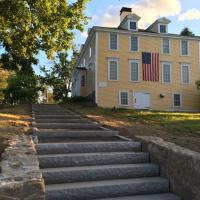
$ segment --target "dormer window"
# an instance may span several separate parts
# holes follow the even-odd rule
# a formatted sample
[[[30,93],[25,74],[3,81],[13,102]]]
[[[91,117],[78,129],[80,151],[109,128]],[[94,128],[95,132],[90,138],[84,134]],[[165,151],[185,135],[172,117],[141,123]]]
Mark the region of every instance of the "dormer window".
[[[129,20],[129,30],[133,30],[133,31],[137,30],[137,22],[132,20]]]
[[[162,33],[167,33],[167,25],[161,25],[163,24],[159,25],[159,32]]]

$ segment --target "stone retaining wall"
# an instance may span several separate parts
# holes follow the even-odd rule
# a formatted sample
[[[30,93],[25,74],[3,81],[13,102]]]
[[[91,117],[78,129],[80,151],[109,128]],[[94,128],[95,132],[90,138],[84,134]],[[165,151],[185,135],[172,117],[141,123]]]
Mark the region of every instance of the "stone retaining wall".
[[[161,176],[168,178],[170,181],[170,187],[171,191],[181,196],[183,200],[200,200],[200,153],[195,152],[188,149],[183,148],[172,143],[164,141],[163,139],[157,137],[141,136],[137,136],[138,139],[142,141],[143,145],[143,150],[150,153],[151,157],[151,161],[159,165],[161,169]]]
[[[9,140],[9,146],[5,150],[5,151],[2,155],[1,170],[2,174],[0,174],[0,200],[45,200],[44,193],[44,184],[41,173],[39,170],[39,165],[37,157],[34,143],[31,137],[23,135],[21,136],[16,136]]]

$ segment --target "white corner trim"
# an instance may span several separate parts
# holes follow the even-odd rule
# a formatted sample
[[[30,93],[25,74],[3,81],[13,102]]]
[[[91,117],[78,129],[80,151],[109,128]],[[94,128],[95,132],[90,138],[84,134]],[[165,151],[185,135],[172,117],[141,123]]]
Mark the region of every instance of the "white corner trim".
[[[95,43],[96,41],[95,48],[95,103],[98,104],[98,32],[96,32],[96,38]]]

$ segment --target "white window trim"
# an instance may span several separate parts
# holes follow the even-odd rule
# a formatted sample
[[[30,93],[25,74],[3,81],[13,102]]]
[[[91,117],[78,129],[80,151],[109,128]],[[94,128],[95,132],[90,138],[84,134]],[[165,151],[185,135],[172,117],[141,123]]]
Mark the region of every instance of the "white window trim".
[[[172,104],[174,108],[181,108],[182,106],[182,94],[179,92],[176,92],[172,93],[172,103],[174,104]],[[180,106],[175,106],[174,103],[174,95],[176,94],[180,95]]]
[[[119,106],[124,107],[128,107],[129,105],[129,92],[127,91],[122,91],[124,90],[120,91],[119,92]],[[128,104],[126,105],[122,105],[121,102],[121,94],[122,92],[126,92],[128,95],[127,96],[128,100]]]
[[[185,85],[191,84],[191,71],[190,64],[184,63],[182,63],[181,66],[181,83]],[[189,78],[189,82],[188,83],[184,83],[183,80],[183,66],[188,66]]]
[[[83,62],[83,67],[87,66],[86,65],[86,59],[84,57]]]
[[[171,84],[172,82],[172,63],[168,62],[162,62],[162,83],[165,84]],[[164,70],[163,69],[165,64],[171,65],[170,66],[170,82],[164,82],[164,73],[163,75]]]
[[[189,40],[185,40],[184,39],[180,40],[180,56],[186,56],[184,57],[190,56],[190,50],[189,46],[190,48],[190,44]],[[182,41],[187,41],[188,45],[188,54],[187,55],[183,55],[182,52]]]
[[[159,23],[158,26],[158,33],[163,34],[167,34],[168,32],[168,25],[166,24]],[[160,32],[160,26],[162,25],[166,27],[166,33]]]
[[[128,20],[128,30],[133,31],[138,31],[138,21],[136,20]],[[130,22],[135,22],[136,24],[136,29],[131,29],[130,26]]]
[[[140,64],[138,60],[129,60],[129,81],[135,83],[140,82]],[[136,81],[131,80],[131,63],[137,63],[138,65],[138,80]]]
[[[89,58],[91,58],[92,54],[92,50],[90,45],[89,50]]]
[[[111,51],[119,51],[119,37],[118,33],[114,33],[112,32],[110,33],[109,34],[109,42],[108,47],[110,48],[107,48]],[[110,46],[110,42],[111,34],[116,34],[117,36],[117,49],[111,49]]]
[[[135,35],[130,35],[129,38],[129,51],[132,52],[139,52],[139,46],[140,48],[139,41],[139,37]],[[131,37],[137,37],[138,44],[138,48],[137,51],[131,50]]]
[[[161,53],[165,55],[171,55],[172,50],[171,52],[172,49],[171,48],[171,39],[168,38],[162,38],[161,43]],[[164,41],[163,43],[164,39],[170,40],[169,41],[169,53],[164,53],[164,47],[163,49],[164,45],[163,47],[164,43]]]
[[[108,81],[119,81],[119,59],[117,58],[108,58]],[[111,80],[110,77],[110,61],[117,61],[117,80]]]

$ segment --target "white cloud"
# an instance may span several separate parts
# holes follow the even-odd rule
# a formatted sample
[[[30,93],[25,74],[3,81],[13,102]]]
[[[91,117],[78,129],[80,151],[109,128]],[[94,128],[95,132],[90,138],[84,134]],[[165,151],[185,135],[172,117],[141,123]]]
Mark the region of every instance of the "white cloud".
[[[141,17],[140,23],[140,27],[144,28],[145,27],[151,24],[159,17],[164,17],[175,16],[179,14],[181,10],[181,7],[180,0],[140,0],[133,4],[123,5],[123,6],[130,7],[132,8],[132,12],[133,12]],[[122,6],[114,6],[113,5],[109,7],[108,8],[103,15],[102,17],[101,15],[97,21],[98,24],[102,26],[107,26],[114,27],[118,26],[120,21],[119,12]]]
[[[178,19],[180,20],[178,21],[192,20],[196,20],[200,19],[200,10],[196,9],[191,9],[181,14]]]

